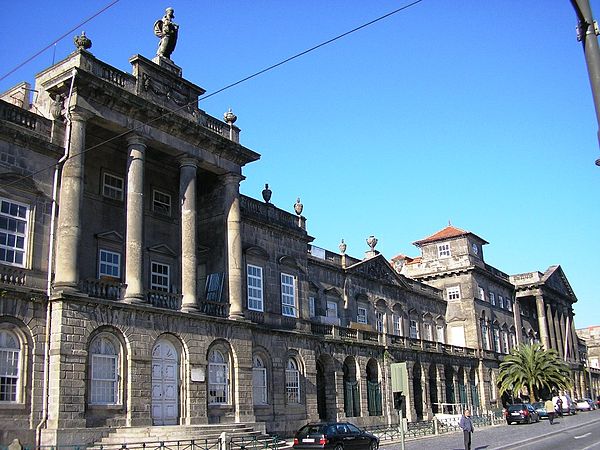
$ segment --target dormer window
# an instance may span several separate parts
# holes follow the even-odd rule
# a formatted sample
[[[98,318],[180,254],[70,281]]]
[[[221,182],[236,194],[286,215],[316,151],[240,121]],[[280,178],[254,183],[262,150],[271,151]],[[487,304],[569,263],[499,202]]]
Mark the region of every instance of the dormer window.
[[[440,258],[444,258],[452,256],[451,255],[450,246],[447,242],[442,244],[438,244],[437,249],[438,247],[438,257]]]

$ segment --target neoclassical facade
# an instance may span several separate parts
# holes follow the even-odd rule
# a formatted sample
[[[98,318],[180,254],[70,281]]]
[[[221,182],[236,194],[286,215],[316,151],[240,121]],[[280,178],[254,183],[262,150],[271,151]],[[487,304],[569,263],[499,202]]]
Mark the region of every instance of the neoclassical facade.
[[[113,431],[172,425],[191,430],[196,425],[247,423],[267,432],[289,435],[308,420],[349,420],[361,426],[397,424],[398,417],[393,404],[391,363],[407,362],[408,378],[404,415],[413,422],[469,405],[481,413],[501,406],[495,382],[502,355],[523,339],[541,339],[547,345],[562,346],[563,338],[571,339],[573,295],[559,267],[545,278],[534,275],[513,281],[468,251],[466,242],[481,246],[486,242],[472,234],[448,240],[456,265],[445,269],[434,260],[438,239],[419,242],[424,253],[420,262],[394,260],[393,265],[375,250],[377,240],[370,238],[364,257],[349,256],[343,243],[336,252],[312,246],[299,202],[290,213],[271,204],[267,188],[261,200],[239,194],[244,165],[257,161],[260,155],[240,144],[240,131],[230,110],[221,121],[198,108],[198,98],[205,90],[182,77],[181,69],[166,58],[131,57],[132,73],[125,73],[105,63],[82,47],[35,77],[36,102],[32,104],[24,83],[2,95],[0,102],[0,425],[0,445],[18,438],[26,445],[92,444]],[[565,354],[575,369],[580,363],[568,345]],[[492,304],[492,291],[500,303]]]

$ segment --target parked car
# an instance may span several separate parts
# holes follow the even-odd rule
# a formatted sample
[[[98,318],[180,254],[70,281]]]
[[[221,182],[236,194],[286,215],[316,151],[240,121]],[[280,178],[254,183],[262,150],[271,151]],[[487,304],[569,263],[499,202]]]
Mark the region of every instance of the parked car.
[[[532,404],[532,405],[536,412],[537,412],[540,419],[547,418],[548,418],[548,413],[545,407],[545,402],[536,402]]]
[[[517,404],[509,405],[506,411],[506,416],[507,424],[509,425],[513,423],[526,423],[539,422],[540,418],[534,407],[528,403],[519,403]]]
[[[376,436],[365,431],[350,423],[344,422],[324,422],[320,423],[309,423],[298,430],[295,434],[293,448],[297,450],[318,450],[322,449],[347,450],[377,450],[379,446],[379,438]]]
[[[577,411],[590,411],[594,409],[595,409],[594,405],[591,399],[583,398],[584,399],[579,399],[575,401],[575,407]]]
[[[576,411],[575,404],[572,400],[569,395],[565,394],[566,395],[561,395],[560,397],[562,401],[562,409],[561,413],[564,415],[572,415],[576,414]],[[556,409],[557,404],[558,396],[554,396],[552,399]]]

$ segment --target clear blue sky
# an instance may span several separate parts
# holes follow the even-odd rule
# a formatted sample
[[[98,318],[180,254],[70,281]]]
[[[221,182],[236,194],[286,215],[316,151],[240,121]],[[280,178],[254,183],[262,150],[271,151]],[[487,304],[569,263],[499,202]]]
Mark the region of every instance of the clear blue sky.
[[[583,52],[575,34],[576,17],[569,0],[538,1],[424,0],[417,5],[200,103],[201,108],[219,119],[230,106],[238,116],[242,144],[262,154],[261,160],[246,167],[241,192],[259,199],[265,182],[273,188],[273,204],[291,212],[299,195],[315,245],[336,251],[341,238],[348,243],[348,253],[359,258],[367,248],[365,240],[370,234],[379,238],[378,248],[388,259],[399,253],[416,256],[420,253],[411,243],[444,228],[449,222],[490,241],[484,252],[486,262],[510,274],[562,266],[578,298],[575,308],[577,328],[600,324],[598,283],[600,202],[600,170],[593,161],[600,156],[596,120]],[[173,6],[181,37],[172,58],[188,79],[211,92],[398,8],[411,1],[317,0],[142,1],[122,0],[81,28],[93,40],[93,55],[129,73],[128,58],[137,53],[153,58],[158,43],[151,28],[167,6]],[[107,0],[56,0],[42,8],[43,2],[7,2],[3,7],[5,22],[0,48],[2,75],[111,2]],[[0,81],[0,92],[23,80],[33,82],[34,74],[73,51],[72,38],[77,30],[13,74]],[[600,18],[600,1],[590,1],[596,17]]]

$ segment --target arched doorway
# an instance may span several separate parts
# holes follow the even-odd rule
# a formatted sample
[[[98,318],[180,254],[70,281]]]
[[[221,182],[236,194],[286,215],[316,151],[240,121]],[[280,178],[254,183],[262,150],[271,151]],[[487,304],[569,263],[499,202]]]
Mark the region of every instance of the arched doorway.
[[[174,425],[178,424],[179,413],[178,400],[179,373],[178,354],[173,344],[167,338],[163,337],[156,342],[153,348],[152,355],[152,417],[153,425]]]
[[[431,364],[429,368],[429,396],[431,403],[432,413],[436,415],[439,411],[438,389],[437,388],[438,384],[437,375],[437,368],[435,364]]]
[[[317,386],[317,408],[320,420],[335,421],[337,418],[337,399],[336,378],[334,360],[330,355],[322,354],[317,360],[317,376],[316,380]]]
[[[414,406],[417,418],[417,420],[423,420],[423,404],[422,377],[422,371],[420,363],[415,363],[413,370],[413,390]]]
[[[360,416],[360,395],[357,377],[356,363],[354,357],[347,357],[344,362],[343,369],[344,395],[344,408],[346,417],[356,417]]]
[[[382,415],[382,407],[381,388],[379,380],[379,372],[376,360],[370,359],[367,365],[367,397],[368,411],[370,416],[378,416]]]
[[[454,378],[454,370],[451,365],[446,365],[444,369],[445,375],[445,384],[446,400],[446,404],[448,404],[447,411],[443,411],[453,413],[454,411],[454,405],[456,401],[455,399]]]
[[[471,392],[472,407],[475,411],[479,411],[480,406],[479,393],[479,389],[478,376],[477,372],[475,368],[471,368],[469,375],[469,380]]]

